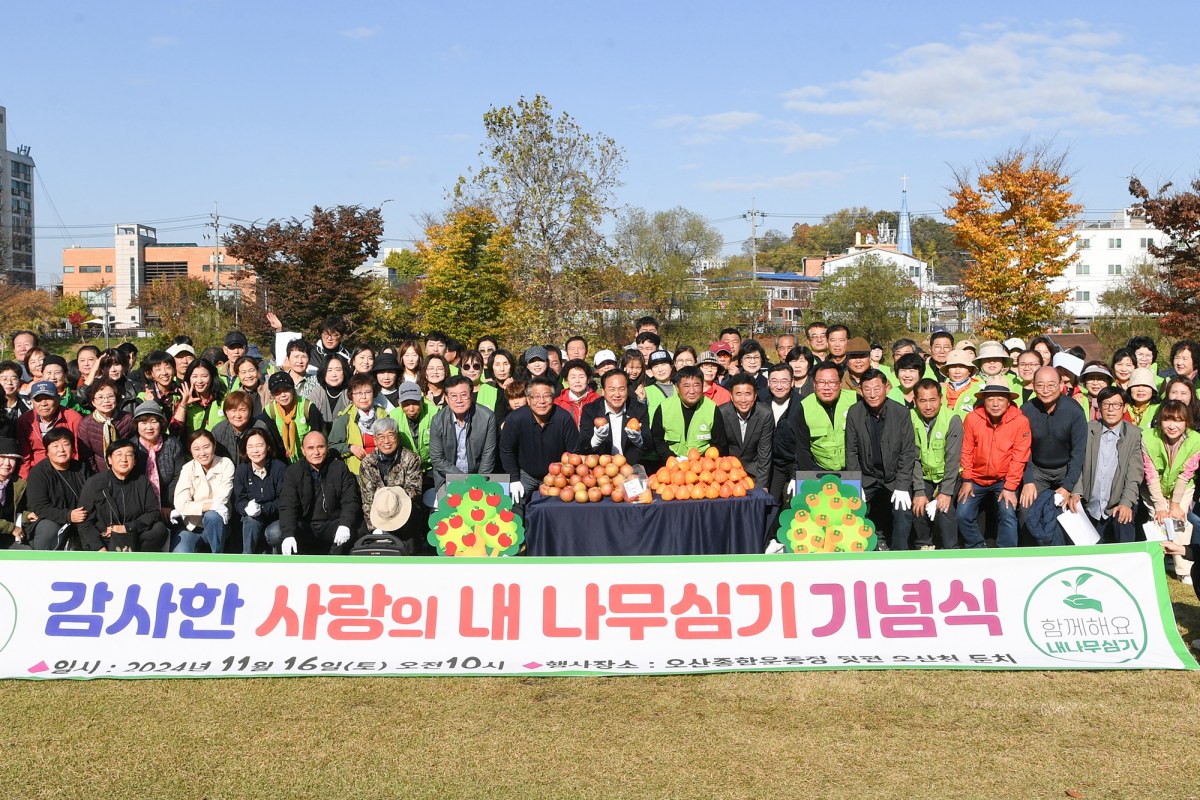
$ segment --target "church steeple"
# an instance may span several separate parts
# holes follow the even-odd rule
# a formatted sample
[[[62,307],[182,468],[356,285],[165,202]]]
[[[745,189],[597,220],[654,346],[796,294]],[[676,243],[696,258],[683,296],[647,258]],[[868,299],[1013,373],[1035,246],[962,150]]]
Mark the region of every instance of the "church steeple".
[[[902,201],[899,216],[898,227],[897,248],[899,252],[912,256],[911,225],[907,202],[907,175],[902,178]]]

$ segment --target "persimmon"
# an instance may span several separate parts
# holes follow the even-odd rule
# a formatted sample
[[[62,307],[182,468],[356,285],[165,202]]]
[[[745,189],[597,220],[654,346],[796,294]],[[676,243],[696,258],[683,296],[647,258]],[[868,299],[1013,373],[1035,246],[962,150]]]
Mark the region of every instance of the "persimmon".
[[[677,468],[679,462],[677,458],[673,455],[669,456],[665,463],[665,467],[673,471]]]
[[[688,485],[696,485],[699,479],[697,474],[690,471],[684,474],[685,484]]]
[[[703,484],[709,484],[713,482],[714,478],[713,474],[706,469],[699,474],[699,482]]]
[[[687,457],[689,461],[695,461],[699,459],[701,455],[698,449],[694,448],[690,448],[688,452]]]
[[[639,420],[634,417],[630,417],[626,422],[625,427],[627,430],[638,431],[642,428]]]
[[[718,464],[719,469],[723,471],[728,472],[733,466],[732,462],[732,458],[727,456],[719,459]]]
[[[663,486],[657,491],[662,500],[667,501],[674,499],[674,494],[673,487],[669,485]]]
[[[743,481],[747,491],[752,490],[755,486],[755,482],[752,477],[747,476]]]
[[[652,496],[650,490],[644,490],[639,496],[639,502],[646,503],[652,502]]]
[[[692,486],[690,494],[691,499],[698,500],[704,498],[704,488],[698,484]]]
[[[714,481],[719,484],[725,483],[729,477],[728,472],[719,468],[714,472],[713,479]]]
[[[745,487],[740,483],[734,483],[733,494],[736,497],[745,497],[747,493]]]
[[[713,459],[719,458],[720,455],[718,450],[715,446],[711,446],[705,450],[704,455],[706,458]]]
[[[678,486],[684,485],[685,479],[685,474],[682,470],[677,470],[672,475],[671,484]]]
[[[665,484],[671,482],[672,471],[666,467],[661,467],[655,474],[659,482]]]
[[[733,494],[732,490],[727,483],[722,483],[719,488],[719,496],[722,498],[730,498]]]
[[[697,459],[698,460],[690,461],[688,463],[688,470],[692,473],[698,475],[702,472],[703,468],[701,460]]]
[[[704,490],[704,495],[706,499],[716,499],[719,495],[719,490],[714,484],[708,484]]]

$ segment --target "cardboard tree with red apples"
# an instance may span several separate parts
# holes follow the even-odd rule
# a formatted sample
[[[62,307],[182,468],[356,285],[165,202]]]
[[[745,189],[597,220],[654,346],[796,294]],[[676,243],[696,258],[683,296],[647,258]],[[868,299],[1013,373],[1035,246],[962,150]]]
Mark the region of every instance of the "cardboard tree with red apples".
[[[448,484],[445,498],[441,501],[439,509],[430,519],[427,541],[436,548],[439,555],[458,557],[488,557],[516,555],[520,551],[524,538],[523,519],[513,511],[511,499],[504,494],[499,485],[488,481],[483,476],[473,475]]]

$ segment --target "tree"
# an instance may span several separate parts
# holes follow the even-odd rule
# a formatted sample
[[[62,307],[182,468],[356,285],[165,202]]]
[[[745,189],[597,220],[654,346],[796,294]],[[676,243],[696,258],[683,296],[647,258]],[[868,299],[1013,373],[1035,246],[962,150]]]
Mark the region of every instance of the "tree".
[[[423,317],[426,329],[450,331],[463,340],[473,342],[485,334],[501,335],[507,332],[509,317],[520,304],[512,290],[508,260],[513,242],[511,231],[500,223],[489,209],[466,206],[450,213],[444,224],[430,226],[426,231],[426,240],[418,244],[418,255],[426,267],[426,275],[416,308]]]
[[[1144,215],[1149,224],[1167,234],[1169,240],[1162,247],[1151,245],[1147,250],[1156,261],[1157,267],[1149,277],[1134,284],[1142,312],[1159,315],[1162,329],[1171,336],[1193,338],[1200,336],[1200,178],[1192,180],[1190,191],[1172,191],[1172,183],[1165,184],[1152,196],[1138,178],[1130,179],[1129,190],[1139,201],[1133,208]]]
[[[565,312],[593,307],[607,288],[597,282],[611,262],[611,254],[601,225],[613,212],[614,190],[621,185],[620,174],[625,162],[621,148],[607,135],[586,133],[566,112],[554,118],[550,103],[540,94],[529,100],[522,97],[515,106],[492,108],[483,116],[487,141],[480,152],[481,166],[459,179],[451,195],[457,207],[474,206],[488,207],[513,234],[513,278],[518,291],[543,310],[540,326],[544,335],[562,338]]]
[[[131,301],[131,305],[139,308],[148,323],[158,323],[160,340],[167,342],[179,335],[188,335],[193,338],[198,353],[205,347],[221,344],[226,333],[234,327],[233,315],[217,308],[208,282],[200,278],[182,277],[169,280],[161,279],[147,284]]]
[[[63,295],[56,303],[53,310],[54,315],[61,319],[65,319],[79,335],[81,342],[83,339],[83,324],[90,316],[90,308],[80,295]]]
[[[239,259],[258,277],[258,297],[287,324],[316,337],[321,320],[330,315],[343,315],[353,324],[360,324],[364,302],[372,284],[370,278],[355,275],[354,271],[368,259],[377,256],[383,233],[383,219],[381,209],[342,205],[327,209],[315,206],[306,219],[272,220],[262,227],[233,225],[225,238],[228,256]]]
[[[1155,263],[1148,260],[1131,266],[1130,274],[1101,294],[1098,299],[1100,304],[1108,312],[1093,319],[1092,331],[1100,343],[1103,352],[1110,353],[1123,346],[1134,336],[1144,335],[1156,340],[1163,338],[1163,331],[1158,318],[1143,312],[1141,292],[1153,286],[1160,280]]]
[[[425,274],[425,265],[417,253],[404,247],[404,249],[390,250],[384,260],[382,266],[395,273],[395,279],[398,284],[405,284],[416,280]]]
[[[820,224],[812,225],[803,222],[793,226],[792,241],[803,256],[819,256],[842,253],[855,244],[857,232],[873,233],[880,222],[888,222],[893,230],[897,229],[898,213],[889,211],[874,211],[865,207],[844,208],[825,216]]]
[[[6,332],[0,338],[0,356],[4,356],[10,343],[11,331],[25,329],[43,332],[53,326],[59,318],[54,312],[56,299],[50,292],[26,288],[0,281],[0,331]]]
[[[982,329],[990,336],[1026,335],[1044,330],[1047,324],[1061,317],[1061,306],[1068,294],[1066,290],[1052,291],[1048,286],[1076,260],[1073,218],[1083,209],[1071,199],[1070,176],[1065,173],[1066,154],[1052,154],[1045,144],[1031,148],[1013,149],[983,165],[976,185],[969,169],[955,169],[955,187],[950,194],[954,204],[944,212],[955,224],[956,240],[975,262],[962,276],[962,284],[968,295],[983,306]]]
[[[813,298],[812,312],[828,323],[846,324],[856,336],[861,336],[873,342],[891,342],[909,329],[909,316],[916,309],[917,289],[910,279],[892,263],[871,252],[862,257],[855,263],[823,278]]]

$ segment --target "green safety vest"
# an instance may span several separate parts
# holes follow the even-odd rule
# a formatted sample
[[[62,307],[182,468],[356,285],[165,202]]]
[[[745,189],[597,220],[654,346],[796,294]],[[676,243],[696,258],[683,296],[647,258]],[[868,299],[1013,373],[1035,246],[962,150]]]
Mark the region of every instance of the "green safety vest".
[[[496,387],[486,383],[481,383],[475,387],[476,391],[475,403],[495,412],[498,395]]]
[[[677,394],[663,400],[660,405],[665,439],[675,456],[686,456],[691,448],[702,451],[710,446],[715,413],[718,407],[709,398],[702,396],[686,432],[684,428],[684,419],[682,401]]]
[[[364,440],[361,429],[357,426],[357,419],[358,409],[352,403],[340,413],[344,415],[350,414],[347,427],[347,445],[365,446]],[[347,450],[344,461],[349,471],[357,477],[360,471],[361,461]],[[376,420],[388,415],[379,406],[372,406]],[[403,428],[407,429],[407,422]]]
[[[945,477],[945,440],[951,421],[956,415],[955,411],[943,406],[939,411],[931,429],[927,431],[926,424],[924,420],[914,408],[911,413],[923,476],[926,480],[939,485]]]
[[[1200,433],[1188,429],[1184,435],[1184,439],[1173,461],[1168,458],[1167,447],[1158,429],[1154,429],[1147,435],[1143,437],[1144,446],[1153,464],[1158,471],[1163,495],[1169,502],[1184,466],[1188,460],[1200,452]]]
[[[296,402],[295,421],[297,436],[297,444],[295,456],[290,458],[284,452],[280,455],[292,463],[298,462],[302,456],[301,444],[308,432],[312,430],[308,423],[308,413],[311,402],[306,398],[296,395]],[[273,399],[264,412],[267,417],[273,421],[280,436],[280,440],[283,441],[283,422],[275,413],[279,406]]]
[[[963,394],[958,397],[954,410],[964,416],[975,407],[978,393],[989,383],[994,382],[996,378],[983,376],[981,372],[972,377],[979,378],[978,382],[970,386]],[[1011,373],[1005,372],[998,377],[1003,379],[1003,383],[1011,390],[1019,395],[1023,385]]]
[[[668,399],[665,394],[655,383],[652,383],[645,387],[646,399],[649,414],[648,418],[652,419],[655,411]],[[678,397],[676,393],[673,397]]]
[[[417,442],[413,441],[408,419],[401,408],[394,408],[389,414],[397,424],[401,445],[419,455],[422,465],[422,471],[426,472],[431,469],[430,446],[430,431],[433,418],[439,410],[428,398],[424,398],[420,415],[418,421]]]
[[[815,462],[824,469],[842,470],[846,467],[845,438],[846,421],[849,410],[858,399],[857,393],[847,390],[842,390],[837,400],[832,422],[815,394],[807,396],[802,400],[801,405],[810,434],[810,449]]]
[[[186,431],[190,433],[198,430],[202,427],[211,432],[216,425],[224,419],[223,403],[214,399],[207,408],[207,420],[205,414],[206,409],[198,403],[189,404],[186,409],[184,422]]]

